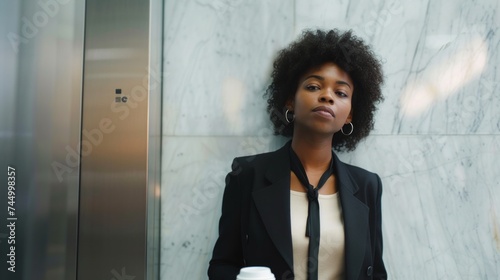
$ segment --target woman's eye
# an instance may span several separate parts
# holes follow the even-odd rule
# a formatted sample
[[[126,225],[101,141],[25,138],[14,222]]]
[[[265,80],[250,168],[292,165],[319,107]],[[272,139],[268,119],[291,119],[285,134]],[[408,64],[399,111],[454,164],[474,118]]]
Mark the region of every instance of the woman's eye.
[[[338,95],[342,97],[348,97],[348,96],[345,92],[339,91],[338,90],[337,95]]]
[[[314,91],[319,90],[319,86],[313,85],[308,85],[307,84],[306,89],[310,91]]]

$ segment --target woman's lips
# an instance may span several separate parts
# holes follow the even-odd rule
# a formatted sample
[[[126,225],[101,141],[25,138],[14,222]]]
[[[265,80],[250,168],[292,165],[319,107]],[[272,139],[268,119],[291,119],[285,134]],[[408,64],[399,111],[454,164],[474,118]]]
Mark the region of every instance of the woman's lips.
[[[335,117],[335,115],[332,109],[328,107],[324,106],[320,106],[313,109],[313,112],[316,112],[326,117]]]

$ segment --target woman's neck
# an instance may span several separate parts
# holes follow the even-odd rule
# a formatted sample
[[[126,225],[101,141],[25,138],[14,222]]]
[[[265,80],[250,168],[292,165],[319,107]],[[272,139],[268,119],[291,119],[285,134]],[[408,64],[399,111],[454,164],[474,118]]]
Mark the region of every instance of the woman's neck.
[[[327,169],[329,165],[332,158],[332,139],[323,137],[302,137],[294,133],[292,140],[291,146],[293,150],[297,155],[306,171],[323,171]]]

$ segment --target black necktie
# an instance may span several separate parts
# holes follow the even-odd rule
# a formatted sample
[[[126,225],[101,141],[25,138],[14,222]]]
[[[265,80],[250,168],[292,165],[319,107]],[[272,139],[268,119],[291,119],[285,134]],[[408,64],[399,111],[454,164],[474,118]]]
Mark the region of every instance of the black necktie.
[[[291,171],[293,171],[301,183],[307,190],[308,204],[308,215],[306,227],[306,236],[309,237],[308,257],[308,261],[307,265],[308,269],[308,280],[318,280],[318,261],[320,238],[320,216],[318,196],[318,192],[319,190],[333,173],[333,157],[329,167],[323,174],[320,179],[316,188],[310,184],[303,166],[298,157],[290,146]]]

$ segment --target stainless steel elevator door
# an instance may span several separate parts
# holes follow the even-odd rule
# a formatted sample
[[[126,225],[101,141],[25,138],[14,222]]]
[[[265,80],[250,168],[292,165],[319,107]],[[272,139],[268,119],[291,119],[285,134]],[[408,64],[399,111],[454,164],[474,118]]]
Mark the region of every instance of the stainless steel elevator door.
[[[79,159],[72,157],[72,152],[78,149],[80,130],[84,21],[85,1],[51,0],[40,1],[18,0],[2,0],[0,6],[0,168],[1,191],[0,196],[0,280],[74,280],[76,276],[77,215],[78,205]],[[12,166],[16,169],[15,204],[7,204],[7,166]],[[7,206],[15,207],[15,243],[8,243],[6,222]],[[11,250],[10,246],[15,246],[15,272],[8,271],[7,255]]]
[[[148,106],[149,18],[149,1],[133,0],[114,0],[108,1],[86,0],[84,77],[83,96],[81,154],[81,170],[77,280],[112,279],[145,279],[146,270],[147,218],[148,118]]]

